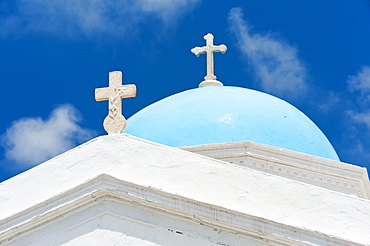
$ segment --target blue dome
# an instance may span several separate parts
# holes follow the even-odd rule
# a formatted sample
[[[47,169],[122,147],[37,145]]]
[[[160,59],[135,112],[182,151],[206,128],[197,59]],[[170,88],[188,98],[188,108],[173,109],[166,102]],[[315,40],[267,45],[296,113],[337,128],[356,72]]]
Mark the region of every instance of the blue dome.
[[[339,159],[334,149],[328,140],[318,127],[305,115],[293,106],[282,100],[267,94],[245,88],[222,86],[209,86],[185,91],[163,99],[141,110],[128,119],[125,132],[142,138],[174,147],[218,143],[242,141],[248,140],[335,160]]]

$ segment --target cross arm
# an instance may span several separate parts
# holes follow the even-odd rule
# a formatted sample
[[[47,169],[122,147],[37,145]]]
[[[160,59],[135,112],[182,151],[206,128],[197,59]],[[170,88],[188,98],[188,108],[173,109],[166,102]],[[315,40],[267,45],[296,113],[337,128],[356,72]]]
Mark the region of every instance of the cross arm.
[[[111,93],[111,88],[107,87],[103,87],[105,88],[96,88],[95,91],[95,100],[98,101],[108,100]]]
[[[109,100],[109,98],[112,94],[112,91],[116,90],[117,93],[120,98],[136,97],[136,85],[134,84],[129,84],[127,85],[123,85],[116,88],[112,88],[108,87],[100,88],[95,89],[95,99],[96,101],[100,101]]]
[[[136,85],[134,84],[126,84],[128,85],[123,85],[117,88],[118,89],[118,93],[121,98],[125,98],[134,97],[136,96]]]
[[[191,49],[191,52],[195,54],[197,57],[201,54],[206,52],[207,51],[203,48],[205,47],[193,47],[195,48]]]
[[[220,51],[223,55],[227,50],[227,46],[223,44],[218,46],[217,45],[217,50],[215,51]]]

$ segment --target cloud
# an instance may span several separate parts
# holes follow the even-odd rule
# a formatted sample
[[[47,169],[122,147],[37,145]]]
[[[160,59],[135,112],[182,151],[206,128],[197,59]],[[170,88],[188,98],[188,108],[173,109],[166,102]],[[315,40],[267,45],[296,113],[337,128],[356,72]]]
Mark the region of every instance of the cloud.
[[[4,147],[7,160],[13,161],[22,166],[32,166],[57,155],[75,146],[76,145],[93,137],[94,133],[93,131],[80,127],[78,123],[80,119],[79,112],[71,105],[62,105],[53,110],[47,120],[37,117],[23,118],[13,122],[12,124],[1,137],[1,145]]]
[[[348,76],[348,78],[347,82],[349,90],[354,93],[358,93],[357,98],[357,103],[358,103],[360,107],[370,107],[370,66],[362,66],[360,70],[356,75],[352,76]]]
[[[366,125],[369,131],[370,129],[370,110],[369,110],[365,112],[361,112],[347,111],[347,113],[350,117],[353,120],[358,123],[362,123]]]
[[[365,93],[369,93],[370,91],[370,67],[368,66],[362,66],[362,67],[356,76],[348,76],[348,80],[347,82],[350,90],[355,91],[360,91]]]
[[[82,35],[84,36],[109,35],[122,37],[136,30],[140,23],[146,21],[149,23],[153,23],[153,18],[166,26],[176,22],[180,17],[192,9],[199,0],[124,0],[118,1],[82,0],[15,0],[10,3],[5,3],[0,6],[0,11],[4,13],[0,17],[0,36],[6,36],[11,34],[16,35],[22,35],[30,32],[43,33],[65,36],[74,37]]]
[[[325,94],[321,95],[321,97],[320,99],[316,101],[316,106],[321,112],[326,113],[333,110],[333,108],[335,108],[339,105],[340,105],[342,97],[342,93],[331,91],[326,92],[325,90]]]
[[[355,104],[352,106],[356,109],[347,111],[347,113],[352,120],[356,123],[365,124],[370,132],[370,66],[363,66],[356,75],[348,76],[347,82],[349,90],[353,93],[356,100]]]
[[[370,66],[362,66],[355,75],[351,75],[347,77],[347,90],[336,94],[340,96],[340,112],[337,111],[336,117],[339,119],[332,124],[339,124],[346,130],[337,133],[340,135],[341,141],[337,143],[342,157],[349,161],[351,163],[355,163],[362,166],[369,166],[370,154],[368,150],[370,145]],[[340,115],[343,111],[343,116],[338,115],[338,112]]]
[[[181,16],[193,8],[197,2],[200,2],[200,0],[137,0],[136,3],[137,8],[141,11],[154,14],[161,19],[164,23],[168,25],[172,20],[177,18],[177,17]]]
[[[253,32],[252,28],[243,18],[242,8],[232,8],[229,13],[228,17],[230,30],[236,38],[239,49],[252,67],[256,76],[261,83],[262,88],[267,92],[280,96],[293,97],[301,96],[306,91],[307,87],[306,83],[307,73],[306,69],[298,57],[298,52],[297,48],[290,45],[276,36],[270,33],[259,33]]]

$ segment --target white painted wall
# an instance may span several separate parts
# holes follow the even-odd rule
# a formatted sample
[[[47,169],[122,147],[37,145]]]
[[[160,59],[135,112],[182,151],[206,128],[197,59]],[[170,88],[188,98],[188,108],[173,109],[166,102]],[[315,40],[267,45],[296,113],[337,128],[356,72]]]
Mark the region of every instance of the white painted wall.
[[[3,245],[22,245],[33,246],[46,245],[50,246],[57,245],[71,246],[80,245],[104,245],[108,246],[127,245],[141,245],[145,246],[164,245],[169,246],[178,245],[189,246],[200,245],[204,246],[221,245],[233,245],[237,246],[248,245],[267,245],[263,242],[236,234],[210,227],[196,222],[189,218],[175,218],[168,215],[164,211],[160,212],[146,209],[137,204],[131,203],[123,203],[112,201],[103,200],[94,202],[93,206],[76,214],[64,215],[60,219],[53,222],[40,229],[18,239]]]
[[[102,233],[121,241],[125,238],[137,238],[159,244],[163,242],[154,235],[161,235],[160,238],[172,238],[176,243],[178,239],[185,245],[194,243],[192,238],[196,236],[201,245],[226,240],[238,245],[239,239],[236,235],[244,234],[274,241],[275,236],[288,243],[292,239],[317,245],[370,245],[370,200],[364,199],[243,167],[174,148],[150,142],[125,134],[99,137],[0,184],[0,243],[18,245],[54,245],[67,243],[73,240],[82,240],[90,234],[94,238],[101,238]],[[166,216],[161,215],[149,220],[150,216],[132,217],[133,213],[125,214],[126,206],[102,203],[98,207],[92,194],[99,191],[104,192],[113,191],[122,196],[129,196],[129,200],[136,206],[143,202],[156,206],[155,214],[164,211]],[[142,231],[140,222],[132,225],[124,219],[117,223],[113,223],[112,213],[151,224],[160,229],[148,229],[144,234],[130,234],[130,228],[135,228],[134,233]],[[84,196],[85,208],[81,210],[80,198]],[[183,227],[178,227],[183,217],[188,218]],[[78,224],[82,223],[78,230],[70,229]],[[214,231],[212,227],[223,228],[221,232]],[[203,221],[207,221],[209,227],[205,228]],[[170,222],[161,224],[168,217]],[[236,232],[228,235],[228,230]],[[33,232],[27,236],[22,233]],[[126,223],[131,226],[122,228]],[[195,232],[190,228],[198,228]]]

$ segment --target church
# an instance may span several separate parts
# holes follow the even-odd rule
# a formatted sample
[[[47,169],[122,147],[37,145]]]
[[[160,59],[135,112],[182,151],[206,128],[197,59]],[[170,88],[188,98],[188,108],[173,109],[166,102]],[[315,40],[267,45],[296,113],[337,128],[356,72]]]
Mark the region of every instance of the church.
[[[109,73],[109,87],[95,89],[96,101],[108,101],[109,109],[103,124],[108,135],[100,136],[70,150],[0,184],[0,245],[146,245],[150,246],[197,245],[261,246],[268,245],[370,245],[370,185],[367,169],[341,162],[331,144],[322,131],[303,113],[289,103],[270,95],[249,89],[224,85],[214,74],[214,52],[226,53],[226,45],[213,45],[213,34],[208,34],[204,36],[207,45],[190,50],[197,56],[205,53],[207,62],[207,74],[197,88],[185,91],[163,99],[139,111],[126,121],[122,113],[122,98],[135,97],[136,85],[122,85],[122,74],[119,70]]]

